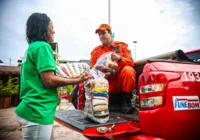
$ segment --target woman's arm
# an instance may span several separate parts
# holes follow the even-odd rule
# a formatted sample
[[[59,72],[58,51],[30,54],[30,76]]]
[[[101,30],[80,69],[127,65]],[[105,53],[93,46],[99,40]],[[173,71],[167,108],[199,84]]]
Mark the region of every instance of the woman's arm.
[[[91,78],[91,75],[88,73],[86,73],[78,78],[68,79],[54,75],[54,72],[52,71],[45,71],[46,72],[42,72],[40,75],[41,78],[45,87],[49,88],[54,87],[58,87],[74,84],[76,84],[83,81],[87,80]]]

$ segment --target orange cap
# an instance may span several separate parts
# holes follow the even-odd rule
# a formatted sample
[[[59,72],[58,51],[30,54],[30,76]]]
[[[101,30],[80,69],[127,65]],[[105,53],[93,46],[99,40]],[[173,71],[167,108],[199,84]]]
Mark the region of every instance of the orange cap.
[[[111,27],[107,24],[101,24],[98,29],[96,29],[95,33],[97,33],[101,30],[106,30],[107,29],[111,31]]]

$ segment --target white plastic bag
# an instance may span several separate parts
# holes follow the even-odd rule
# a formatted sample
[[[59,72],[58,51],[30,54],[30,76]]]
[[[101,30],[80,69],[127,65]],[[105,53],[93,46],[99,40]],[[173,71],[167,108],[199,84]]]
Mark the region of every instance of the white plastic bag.
[[[108,98],[108,82],[105,78],[105,74],[116,72],[116,71],[118,67],[117,63],[111,60],[111,57],[113,52],[110,52],[103,54],[97,61],[93,68],[90,71],[94,79],[86,81],[85,84],[85,96],[86,98],[84,112],[85,116],[96,122],[100,123],[104,123],[108,121],[109,120],[109,116],[108,103],[109,105]]]
[[[85,85],[85,98],[86,96],[84,111],[85,116],[96,122],[100,123],[104,123],[108,121],[109,119],[108,101],[108,81],[104,78],[103,77],[99,78],[90,80],[89,79]]]
[[[102,77],[103,76],[106,74],[110,74],[115,73],[118,67],[118,64],[114,61],[112,61],[111,57],[113,52],[108,52],[104,54],[100,56],[100,57],[97,61],[93,68],[92,67],[92,72],[96,74],[95,75]]]
[[[66,64],[58,64],[57,67],[56,74],[59,76],[66,78],[76,78],[82,76],[80,75],[87,71],[88,73],[89,71],[89,65],[86,63],[68,63]]]

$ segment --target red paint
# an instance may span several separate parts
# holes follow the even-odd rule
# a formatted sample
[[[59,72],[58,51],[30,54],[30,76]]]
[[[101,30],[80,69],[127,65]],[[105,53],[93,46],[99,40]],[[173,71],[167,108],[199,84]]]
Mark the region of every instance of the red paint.
[[[112,140],[164,140],[164,139],[156,137],[144,135],[144,134],[131,135],[125,134],[121,134],[123,135],[114,136],[113,135]]]
[[[196,49],[198,50],[194,50],[186,52],[184,53],[186,54],[190,54],[198,52],[200,52],[200,49]]]
[[[133,133],[140,132],[141,130],[140,128],[134,127],[133,127],[130,122],[126,123],[120,124],[118,124],[114,127],[117,129],[110,131],[112,132],[107,132],[103,134],[99,134],[101,133],[97,132],[97,129],[96,131],[97,127],[89,128],[88,128],[85,130],[83,132],[84,135],[90,137],[105,137],[117,135],[125,133]],[[109,126],[105,126],[108,128],[112,126],[113,125],[107,125]]]
[[[191,72],[200,72],[200,65],[196,65],[190,64],[188,67],[188,64],[171,63],[153,62],[154,63],[149,63],[144,67],[143,74],[140,75],[139,87],[148,84],[148,79],[152,74],[156,75],[162,74],[166,75],[163,81],[165,81],[165,90],[161,93],[149,93],[144,96],[140,93],[140,99],[145,98],[146,95],[150,97],[159,95],[157,94],[162,94],[164,101],[163,106],[156,108],[158,109],[153,109],[141,110],[139,114],[140,123],[141,129],[143,134],[160,137],[166,139],[186,139],[184,140],[191,139],[200,139],[200,110],[185,110],[175,111],[174,109],[172,97],[175,96],[197,96],[200,100],[200,82],[194,81],[185,81],[183,74],[184,71]],[[181,75],[178,79],[170,80],[169,75],[175,72]],[[194,104],[190,104],[189,102],[188,107],[196,107],[198,103]],[[188,99],[181,98],[180,101],[187,101]],[[149,68],[154,68],[153,70]]]

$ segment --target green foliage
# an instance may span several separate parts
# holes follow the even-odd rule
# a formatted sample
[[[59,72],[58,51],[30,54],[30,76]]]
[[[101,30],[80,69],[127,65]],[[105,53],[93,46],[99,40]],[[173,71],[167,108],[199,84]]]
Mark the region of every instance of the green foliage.
[[[58,63],[62,63],[61,64],[65,62],[64,60],[58,60]]]
[[[0,80],[0,96],[9,96],[14,94],[18,94],[19,86],[19,82],[17,81],[19,81],[18,77],[14,77],[14,78],[9,77],[8,81],[4,84],[3,81]]]

